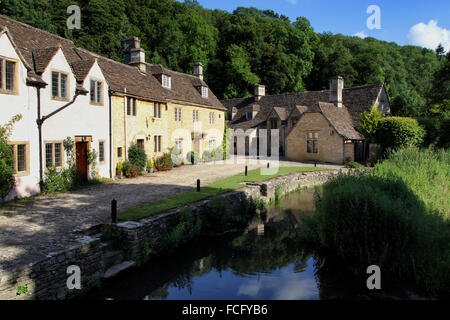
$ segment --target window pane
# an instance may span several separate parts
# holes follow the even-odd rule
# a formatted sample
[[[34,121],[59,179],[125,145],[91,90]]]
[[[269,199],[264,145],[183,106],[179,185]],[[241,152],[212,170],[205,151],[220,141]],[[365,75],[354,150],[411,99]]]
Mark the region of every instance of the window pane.
[[[132,101],[132,108],[133,116],[136,116],[136,99],[133,98]]]
[[[57,167],[61,167],[62,165],[62,156],[61,158],[62,145],[61,143],[57,143],[55,144],[54,144],[55,162],[55,166]]]
[[[67,75],[63,74],[61,74],[61,96],[62,98],[66,98],[67,96]]]
[[[153,115],[156,119],[157,115],[157,105],[158,104],[154,103],[153,110]]]
[[[127,97],[127,102],[126,100],[127,108],[127,115],[131,115],[131,110],[130,99],[131,98]]]
[[[318,139],[318,133],[314,133],[314,139]]]
[[[97,82],[97,103],[101,103],[102,95],[102,84],[101,82]]]
[[[158,136],[158,152],[161,152],[161,136]]]
[[[49,143],[45,145],[46,163],[46,167],[49,168],[53,166],[53,145],[50,143]]]
[[[308,135],[308,139],[312,139],[312,133],[308,133],[307,137]]]
[[[104,162],[105,158],[104,160],[104,142],[99,142],[99,160],[100,162]]]
[[[5,60],[1,59],[0,60],[0,89],[4,88],[3,87],[3,61]]]
[[[313,153],[313,151],[312,140],[308,140],[307,143],[307,153]]]
[[[90,98],[91,102],[95,102],[95,81],[91,80],[90,85]]]
[[[52,95],[53,97],[57,97],[58,95],[58,73],[56,72],[52,72]]]
[[[318,143],[317,141],[313,141],[313,153],[318,153]]]
[[[158,118],[161,118],[161,105],[162,104],[158,103]]]
[[[15,62],[11,61],[6,61],[6,66],[5,70],[6,76],[5,86],[6,90],[8,90],[13,91],[15,88]]]
[[[157,136],[154,136],[154,152],[157,152]]]
[[[122,149],[123,148],[119,147],[117,149],[117,155],[119,158],[122,157]]]
[[[17,166],[17,171],[20,172],[26,171],[26,145],[22,145],[17,145],[17,159],[18,157]]]

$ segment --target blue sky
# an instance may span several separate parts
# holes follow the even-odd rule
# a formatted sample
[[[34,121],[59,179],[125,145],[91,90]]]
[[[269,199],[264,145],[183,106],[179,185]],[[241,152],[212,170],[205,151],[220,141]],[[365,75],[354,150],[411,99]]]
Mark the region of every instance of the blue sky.
[[[203,7],[211,9],[220,9],[231,12],[238,6],[253,7],[260,9],[269,9],[289,17],[293,22],[299,15],[307,18],[316,32],[325,32],[340,33],[348,35],[370,36],[384,41],[395,42],[401,45],[412,44],[427,47],[436,47],[439,42],[443,43],[447,50],[450,49],[449,37],[450,33],[450,0],[445,0],[198,0]],[[380,8],[381,16],[381,29],[368,29],[366,22],[370,15],[365,12],[370,5],[376,5]]]

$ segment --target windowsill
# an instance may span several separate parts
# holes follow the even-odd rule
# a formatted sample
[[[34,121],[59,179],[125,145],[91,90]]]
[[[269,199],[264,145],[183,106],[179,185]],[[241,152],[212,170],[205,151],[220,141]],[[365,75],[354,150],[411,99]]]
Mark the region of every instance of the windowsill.
[[[59,101],[70,101],[70,99],[68,98],[58,97],[52,96],[52,100]]]
[[[91,100],[90,105],[97,106],[104,106],[104,103],[100,103],[92,102]]]
[[[20,177],[29,176],[30,174],[30,172],[28,171],[23,171],[21,172],[16,173],[15,172],[14,177]]]
[[[13,91],[8,90],[4,89],[0,89],[0,93],[2,94],[15,95],[19,95],[19,92],[17,90]]]

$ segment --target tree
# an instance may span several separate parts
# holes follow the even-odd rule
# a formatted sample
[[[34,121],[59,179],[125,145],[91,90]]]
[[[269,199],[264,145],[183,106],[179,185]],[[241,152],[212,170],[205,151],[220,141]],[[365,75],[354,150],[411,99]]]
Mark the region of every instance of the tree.
[[[11,146],[8,145],[8,140],[12,132],[13,126],[14,124],[22,119],[22,115],[15,115],[6,125],[0,125],[0,200],[5,198],[13,188],[15,184],[14,171],[13,167],[14,161]]]
[[[373,104],[370,112],[363,112],[360,121],[360,130],[363,135],[368,143],[376,143],[376,133],[378,129],[378,124],[382,116],[382,112]]]
[[[441,43],[439,43],[439,44],[435,51],[437,56],[440,58],[438,59],[440,59],[445,56],[445,50]]]

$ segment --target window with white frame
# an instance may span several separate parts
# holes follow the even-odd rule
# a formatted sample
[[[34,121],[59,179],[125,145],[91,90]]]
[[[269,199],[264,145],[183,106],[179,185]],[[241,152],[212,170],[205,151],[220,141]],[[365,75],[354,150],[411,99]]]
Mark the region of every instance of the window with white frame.
[[[52,97],[54,98],[67,99],[68,97],[68,74],[56,71],[52,71]]]
[[[16,78],[17,72],[16,67],[17,69],[17,61],[1,57],[0,58],[0,92],[5,93],[17,93],[17,83]]]
[[[199,112],[198,110],[194,110],[193,113],[193,122],[195,123],[199,121]]]
[[[163,73],[162,78],[162,85],[164,88],[171,89],[171,76],[165,75]]]
[[[177,108],[173,109],[175,110],[175,121],[177,122],[181,122],[182,120],[182,115],[181,108]]]
[[[201,89],[201,93],[203,98],[208,98],[208,87],[202,86]]]
[[[214,124],[214,120],[215,116],[214,117],[214,112],[210,112],[209,115],[209,122],[210,124]]]
[[[103,104],[103,85],[102,81],[95,80],[91,80],[90,83],[90,100],[91,104]]]

